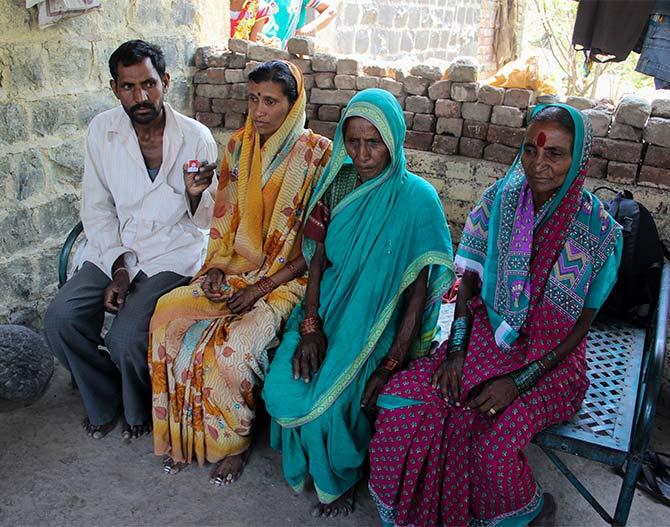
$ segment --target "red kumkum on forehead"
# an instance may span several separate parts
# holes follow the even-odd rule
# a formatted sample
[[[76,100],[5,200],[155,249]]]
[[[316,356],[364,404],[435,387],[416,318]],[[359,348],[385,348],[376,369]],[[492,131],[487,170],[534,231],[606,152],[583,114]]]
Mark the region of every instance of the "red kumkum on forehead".
[[[537,145],[540,147],[544,147],[544,146],[546,142],[546,137],[545,133],[541,131],[538,135],[537,138]]]

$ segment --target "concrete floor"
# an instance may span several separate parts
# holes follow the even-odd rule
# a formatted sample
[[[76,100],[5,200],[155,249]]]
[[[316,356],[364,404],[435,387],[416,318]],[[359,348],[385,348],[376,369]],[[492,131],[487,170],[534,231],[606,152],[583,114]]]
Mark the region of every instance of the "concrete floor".
[[[316,499],[312,491],[296,497],[282,479],[280,457],[268,447],[267,425],[258,430],[256,444],[242,478],[231,487],[217,488],[208,483],[208,468],[191,467],[174,476],[163,474],[158,458],[152,454],[150,438],[143,438],[127,445],[121,441],[119,428],[100,441],[88,439],[79,425],[84,412],[78,394],[69,387],[67,373],[58,366],[47,392],[31,406],[0,403],[0,526],[62,525],[101,526],[131,525],[182,526],[365,526],[379,525],[376,514],[366,489],[359,491],[356,513],[348,518],[317,520],[309,517],[309,507]],[[606,525],[536,447],[532,446],[527,450],[536,475],[546,491],[553,493],[558,503],[557,526],[598,526]],[[606,467],[569,456],[569,466],[584,478],[584,482],[612,512],[621,480]],[[670,510],[638,491],[634,500],[629,522],[631,526],[668,525]],[[657,418],[654,440],[657,450],[670,451],[670,420]]]

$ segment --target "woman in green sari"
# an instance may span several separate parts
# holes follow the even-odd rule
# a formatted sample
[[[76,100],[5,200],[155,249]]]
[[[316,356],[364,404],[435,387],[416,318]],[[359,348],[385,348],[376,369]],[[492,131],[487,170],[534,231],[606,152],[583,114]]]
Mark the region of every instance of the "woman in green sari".
[[[402,110],[393,96],[383,90],[373,89],[358,93],[345,109],[335,135],[333,155],[310,201],[302,246],[310,271],[306,297],[289,318],[283,340],[268,373],[263,394],[271,420],[271,445],[281,450],[284,475],[295,491],[301,491],[309,474],[313,481],[319,500],[312,515],[330,516],[352,512],[354,488],[360,477],[371,434],[371,425],[364,410],[375,405],[377,394],[392,374],[411,358],[426,354],[436,334],[441,296],[453,282],[452,244],[442,206],[433,186],[407,171],[403,145],[406,130]]]

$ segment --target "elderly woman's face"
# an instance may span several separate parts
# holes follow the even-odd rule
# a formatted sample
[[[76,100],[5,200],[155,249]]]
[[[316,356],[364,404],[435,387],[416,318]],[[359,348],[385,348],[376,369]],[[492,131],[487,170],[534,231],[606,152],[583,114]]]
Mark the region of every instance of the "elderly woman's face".
[[[288,98],[284,93],[283,87],[281,83],[270,81],[257,82],[249,81],[248,86],[248,110],[254,125],[262,140],[266,140],[280,128],[287,116],[291,108],[291,105]]]
[[[543,205],[565,181],[572,162],[572,154],[573,136],[557,122],[533,122],[527,131],[522,158],[522,163],[530,189],[531,189],[536,207]]]
[[[364,118],[358,117],[352,117],[346,120],[344,135],[345,149],[352,160],[356,171],[362,180],[366,181],[379,175],[390,162],[390,154],[377,128]]]

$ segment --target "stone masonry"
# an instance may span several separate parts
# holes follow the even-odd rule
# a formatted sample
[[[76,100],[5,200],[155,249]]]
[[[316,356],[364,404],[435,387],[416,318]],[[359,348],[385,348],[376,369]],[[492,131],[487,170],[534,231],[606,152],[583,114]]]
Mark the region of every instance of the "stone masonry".
[[[468,213],[485,188],[505,173],[507,167],[514,159],[523,140],[530,111],[536,102],[552,100],[521,89],[504,89],[479,84],[476,63],[467,57],[454,61],[445,72],[421,63],[405,70],[319,53],[311,55],[313,48],[304,38],[289,41],[288,52],[255,46],[243,41],[230,40],[228,52],[205,48],[197,50],[194,109],[199,120],[212,127],[220,146],[224,145],[231,130],[243,124],[246,111],[244,78],[238,72],[250,71],[256,61],[277,58],[292,60],[304,72],[307,91],[307,127],[332,138],[343,107],[358,91],[376,85],[392,93],[403,107],[408,130],[405,144],[409,168],[432,183],[439,192],[456,244]],[[582,110],[591,120],[594,130],[594,150],[587,181],[588,188],[604,185],[630,190],[653,214],[662,237],[668,245],[670,233],[670,96],[650,103],[632,96],[622,99],[615,111],[584,99],[568,99],[568,103]],[[667,394],[670,365],[670,358],[664,374]]]
[[[163,47],[172,81],[168,101],[181,111],[191,114],[193,59],[197,47],[207,42],[221,41],[227,15],[227,5],[224,9],[217,0],[139,0],[131,2],[103,2],[103,8],[61,22],[51,28],[40,30],[36,27],[33,10],[27,10],[22,0],[0,0],[0,163],[0,186],[4,199],[0,209],[0,263],[1,283],[0,323],[27,324],[37,328],[46,304],[53,296],[57,279],[57,255],[67,233],[78,222],[79,196],[84,154],[84,135],[87,124],[94,115],[117,104],[109,88],[108,57],[119,44],[131,38],[142,38],[153,42]]]
[[[379,60],[396,60],[410,57],[422,60],[430,58],[451,59],[457,55],[466,54],[476,56],[480,45],[487,43],[479,37],[481,9],[494,10],[490,0],[452,0],[448,2],[441,0],[373,0],[369,1],[351,0],[341,0],[335,3],[339,13],[333,24],[335,31],[325,31],[323,45],[334,53],[373,57]],[[489,40],[489,47],[481,51],[487,56],[492,50],[493,41]],[[486,16],[487,22],[494,15]],[[485,28],[485,33],[492,30]]]

